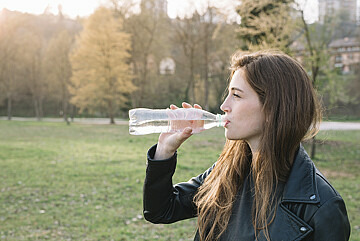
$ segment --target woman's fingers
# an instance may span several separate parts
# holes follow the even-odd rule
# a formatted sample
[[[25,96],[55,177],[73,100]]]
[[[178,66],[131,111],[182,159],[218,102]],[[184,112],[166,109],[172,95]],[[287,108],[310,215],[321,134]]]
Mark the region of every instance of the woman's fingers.
[[[202,107],[200,105],[196,104],[194,104],[194,107],[188,103],[187,102],[183,102],[182,105],[183,108],[193,108],[202,109]]]
[[[199,105],[197,104],[194,104],[194,108],[201,109],[203,108]]]
[[[192,108],[192,107],[189,103],[183,102],[182,105],[183,108]]]
[[[171,104],[170,107],[170,109],[174,110],[179,108],[175,105],[173,104]]]

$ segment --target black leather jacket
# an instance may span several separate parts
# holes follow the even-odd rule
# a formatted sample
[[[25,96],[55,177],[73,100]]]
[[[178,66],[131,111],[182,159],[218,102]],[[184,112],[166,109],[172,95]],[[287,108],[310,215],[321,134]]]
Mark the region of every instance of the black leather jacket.
[[[329,183],[316,168],[302,146],[300,146],[288,179],[284,187],[282,198],[276,210],[276,215],[274,220],[269,227],[269,234],[272,241],[298,241],[302,240],[307,241],[342,241],[349,240],[350,232],[350,226],[345,205],[343,200],[339,194]],[[172,157],[166,160],[158,161],[153,159],[157,146],[153,146],[148,153],[148,162],[144,187],[144,197],[143,202],[145,219],[153,223],[171,223],[196,216],[196,208],[192,200],[198,188],[209,174],[214,166],[198,176],[193,178],[186,182],[173,185],[172,180],[176,165],[176,154]],[[257,237],[259,241],[267,240],[261,235]],[[241,213],[234,213],[231,215],[238,215],[238,218],[242,218]],[[198,240],[198,235],[196,235],[194,240]]]

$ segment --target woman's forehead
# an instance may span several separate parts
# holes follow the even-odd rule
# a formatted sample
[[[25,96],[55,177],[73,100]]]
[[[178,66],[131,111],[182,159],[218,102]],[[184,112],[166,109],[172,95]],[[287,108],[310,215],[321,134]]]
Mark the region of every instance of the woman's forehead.
[[[242,86],[247,83],[246,82],[244,78],[244,71],[241,69],[239,69],[235,71],[231,79],[229,86],[230,90],[233,87],[238,87]]]

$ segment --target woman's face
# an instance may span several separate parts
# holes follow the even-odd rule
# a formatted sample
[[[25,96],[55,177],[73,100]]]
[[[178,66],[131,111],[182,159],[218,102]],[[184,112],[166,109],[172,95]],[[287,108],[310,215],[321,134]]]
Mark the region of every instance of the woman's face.
[[[262,105],[256,92],[251,87],[245,79],[243,70],[239,69],[234,73],[229,86],[229,93],[225,100],[221,106],[221,110],[225,112],[225,135],[227,139],[234,140],[244,140],[248,142],[253,151],[257,149],[263,129],[264,121],[264,114],[262,109]]]

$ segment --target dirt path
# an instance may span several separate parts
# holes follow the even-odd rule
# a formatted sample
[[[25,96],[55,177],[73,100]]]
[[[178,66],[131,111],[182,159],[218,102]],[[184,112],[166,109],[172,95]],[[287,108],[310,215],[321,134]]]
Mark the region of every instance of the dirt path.
[[[320,130],[360,130],[360,123],[354,122],[322,122],[320,128]]]
[[[322,122],[320,128],[320,130],[360,130],[360,122]],[[89,124],[109,124],[110,122],[108,118],[74,118],[74,123]],[[15,121],[36,121],[36,118],[35,118],[13,117],[12,120]],[[63,122],[63,118],[43,118],[42,121],[47,122]],[[116,124],[119,125],[128,125],[128,120],[122,119],[115,119]],[[0,120],[7,120],[7,117],[0,117]]]

